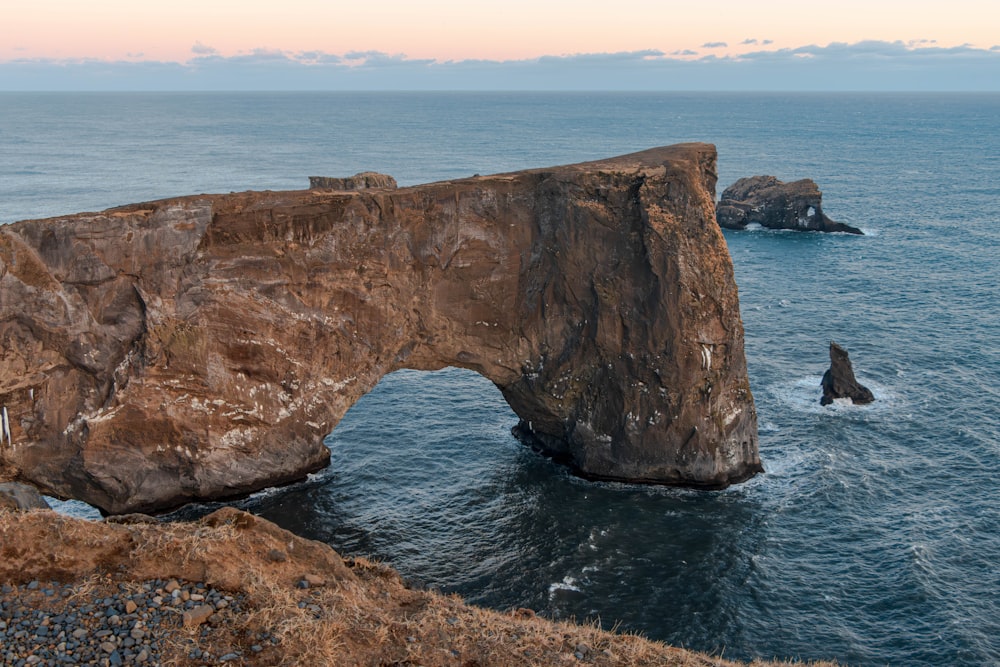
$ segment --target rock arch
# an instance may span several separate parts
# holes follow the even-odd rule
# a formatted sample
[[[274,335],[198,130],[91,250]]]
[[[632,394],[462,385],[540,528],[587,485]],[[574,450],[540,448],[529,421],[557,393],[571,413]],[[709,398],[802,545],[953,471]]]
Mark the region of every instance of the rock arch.
[[[54,219],[16,223],[0,230],[0,403],[10,411],[11,436],[0,448],[0,461],[52,495],[79,498],[110,512],[151,511],[191,500],[230,496],[293,480],[326,464],[329,455],[321,441],[354,402],[394,369],[469,368],[492,380],[522,420],[522,434],[589,477],[718,488],[759,472],[755,412],[746,373],[738,299],[728,252],[714,219],[715,149],[708,144],[685,144],[589,163],[444,182],[394,190],[257,192],[185,197]]]

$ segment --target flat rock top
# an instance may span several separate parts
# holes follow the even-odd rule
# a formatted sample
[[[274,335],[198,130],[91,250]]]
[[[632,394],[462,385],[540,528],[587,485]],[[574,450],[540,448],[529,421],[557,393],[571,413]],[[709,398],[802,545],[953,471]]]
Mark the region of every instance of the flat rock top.
[[[821,192],[817,184],[812,179],[803,179],[785,183],[774,176],[766,175],[760,175],[739,179],[723,191],[721,197],[723,201],[728,200],[743,201],[756,197],[766,198],[779,188],[786,196],[817,198],[821,197]]]
[[[250,190],[239,192],[184,195],[114,207],[101,212],[88,212],[54,217],[49,220],[97,216],[121,216],[139,213],[151,213],[171,203],[186,204],[201,202],[217,209],[224,201],[226,209],[267,208],[278,208],[310,201],[324,201],[333,198],[355,198],[378,192],[397,192],[402,194],[415,189],[423,189],[446,185],[451,188],[467,184],[471,187],[481,186],[484,181],[505,181],[521,176],[554,173],[580,173],[610,171],[629,173],[646,170],[659,170],[668,165],[675,167],[697,164],[710,168],[714,183],[716,146],[699,141],[652,148],[619,156],[598,160],[442,181],[396,188],[393,177],[379,174],[383,178],[391,180],[393,184],[379,182],[363,187],[347,189],[328,189],[321,185],[322,180],[348,181],[367,175],[363,173],[343,179],[327,179],[323,177],[310,177],[321,180],[317,189],[290,190]]]

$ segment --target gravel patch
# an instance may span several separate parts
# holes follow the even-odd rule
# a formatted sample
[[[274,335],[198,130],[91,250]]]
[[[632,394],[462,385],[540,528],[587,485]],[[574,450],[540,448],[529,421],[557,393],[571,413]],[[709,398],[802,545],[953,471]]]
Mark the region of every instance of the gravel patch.
[[[63,584],[55,582],[33,581],[20,586],[0,585],[0,665],[12,667],[84,665],[111,667],[122,665],[157,665],[168,646],[171,656],[180,653],[196,664],[241,663],[244,653],[257,653],[272,642],[268,634],[256,634],[238,641],[220,628],[241,611],[245,601],[243,595],[231,595],[201,583],[172,580],[153,580],[141,582],[115,582],[109,579],[91,579],[81,583]]]

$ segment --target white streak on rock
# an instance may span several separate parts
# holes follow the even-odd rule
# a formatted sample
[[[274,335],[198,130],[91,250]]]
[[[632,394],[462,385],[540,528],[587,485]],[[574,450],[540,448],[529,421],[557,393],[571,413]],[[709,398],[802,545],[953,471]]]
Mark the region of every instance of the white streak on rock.
[[[702,354],[702,364],[704,370],[710,370],[712,361],[712,352],[711,345],[705,344],[701,344]]]

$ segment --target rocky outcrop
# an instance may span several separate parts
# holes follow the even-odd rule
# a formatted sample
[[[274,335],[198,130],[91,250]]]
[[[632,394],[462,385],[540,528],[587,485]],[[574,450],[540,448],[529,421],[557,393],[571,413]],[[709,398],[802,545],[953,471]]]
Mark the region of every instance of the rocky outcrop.
[[[831,367],[824,373],[821,382],[823,395],[820,401],[822,405],[827,405],[840,398],[850,399],[853,404],[866,404],[875,401],[874,396],[868,388],[858,383],[855,377],[850,359],[847,351],[835,343],[831,341],[830,350]]]
[[[601,161],[388,190],[255,192],[184,197],[53,219],[22,222],[0,228],[0,406],[9,413],[10,434],[0,446],[0,462],[50,495],[82,499],[111,513],[158,510],[196,499],[221,498],[291,481],[328,464],[329,454],[321,441],[351,405],[390,371],[458,366],[476,371],[495,382],[533,439],[589,477],[719,488],[760,471],[754,406],[747,378],[737,292],[727,248],[714,219],[715,151],[712,145],[688,143]]]
[[[351,177],[342,178],[313,176],[309,177],[310,189],[340,190],[394,189],[398,188],[397,183],[392,176],[375,172],[361,172]]]
[[[772,229],[785,229],[805,231],[840,232],[863,235],[860,229],[832,220],[823,213],[821,205],[822,194],[815,182],[808,178],[786,184],[773,176],[754,176],[740,179],[723,192],[717,208],[718,224],[724,228],[741,230],[753,223]]]
[[[34,486],[13,482],[0,483],[0,509],[26,510],[35,509],[52,509]]]

